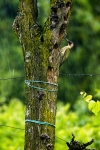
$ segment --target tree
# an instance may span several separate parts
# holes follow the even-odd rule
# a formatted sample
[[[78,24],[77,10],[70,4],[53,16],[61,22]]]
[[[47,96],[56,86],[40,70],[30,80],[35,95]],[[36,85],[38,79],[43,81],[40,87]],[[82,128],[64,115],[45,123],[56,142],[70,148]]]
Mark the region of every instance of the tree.
[[[50,0],[51,13],[43,27],[39,26],[37,23],[38,11],[37,4],[37,0],[20,0],[18,13],[15,19],[13,24],[13,28],[18,37],[22,47],[24,59],[25,71],[26,94],[26,113],[25,120],[26,118],[25,129],[25,150],[41,150],[49,149],[52,150],[54,147],[55,122],[56,112],[57,86],[58,77],[59,73],[59,69],[62,64],[68,55],[70,50],[73,46],[73,43],[70,41],[68,41],[68,45],[62,48],[61,47],[62,40],[65,36],[66,32],[66,25],[67,25],[71,10],[71,0]]]

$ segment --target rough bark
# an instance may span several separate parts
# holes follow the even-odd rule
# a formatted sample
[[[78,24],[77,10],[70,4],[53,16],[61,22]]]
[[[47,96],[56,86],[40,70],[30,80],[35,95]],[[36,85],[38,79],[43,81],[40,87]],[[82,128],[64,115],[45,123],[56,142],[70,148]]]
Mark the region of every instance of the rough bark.
[[[44,27],[39,26],[37,23],[38,10],[37,9],[37,0],[19,0],[19,8],[18,13],[15,19],[13,24],[13,28],[18,37],[22,47],[24,59],[25,69],[26,92],[26,112],[25,119],[36,120],[36,121],[47,122],[55,125],[56,109],[57,90],[57,86],[56,86],[59,74],[59,68],[64,61],[68,56],[69,50],[73,47],[73,43],[71,42],[65,47],[61,48],[61,43],[65,35],[66,31],[66,25],[67,25],[71,10],[71,0],[51,0],[51,11],[50,15],[48,19],[44,25]],[[53,150],[54,148],[55,132],[55,128],[49,124],[42,125],[38,123],[27,122],[25,124],[25,150]]]

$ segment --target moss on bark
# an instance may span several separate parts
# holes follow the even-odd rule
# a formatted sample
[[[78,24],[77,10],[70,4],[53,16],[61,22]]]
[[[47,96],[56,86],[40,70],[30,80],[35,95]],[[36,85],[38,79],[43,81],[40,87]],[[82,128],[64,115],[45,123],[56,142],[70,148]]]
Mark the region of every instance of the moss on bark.
[[[55,124],[56,111],[56,106],[57,92],[54,92],[54,90],[57,90],[57,86],[56,86],[52,84],[47,84],[43,82],[57,83],[59,72],[59,68],[62,62],[61,61],[64,56],[65,52],[60,51],[61,47],[60,46],[62,39],[63,39],[66,32],[66,27],[70,13],[71,9],[71,0],[63,0],[65,1],[59,0],[51,0],[51,13],[47,21],[44,25],[44,27],[39,26],[36,21],[37,19],[37,1],[35,0],[20,0],[19,5],[18,15],[16,17],[14,21],[13,28],[18,37],[22,47],[25,67],[25,80],[27,80],[28,84],[27,86],[26,84],[26,113],[25,118],[28,119],[39,121],[46,122],[53,124]],[[37,123],[26,122],[25,125],[25,150],[52,150],[54,149],[55,129],[53,126],[36,124]],[[69,50],[72,46],[68,46],[65,51]],[[28,82],[30,81],[42,81],[40,82]],[[43,88],[48,90],[41,90],[38,88]],[[41,138],[41,135],[45,136]],[[37,89],[33,87],[38,87]],[[57,8],[57,11],[54,9]],[[48,91],[51,90],[53,91]]]

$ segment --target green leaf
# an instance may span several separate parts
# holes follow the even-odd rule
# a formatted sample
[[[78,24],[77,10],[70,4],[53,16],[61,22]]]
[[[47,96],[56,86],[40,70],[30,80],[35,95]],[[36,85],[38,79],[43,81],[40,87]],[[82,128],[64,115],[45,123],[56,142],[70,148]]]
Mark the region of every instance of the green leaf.
[[[88,103],[88,109],[91,110],[95,107],[95,104],[96,102],[92,100]]]
[[[82,98],[86,97],[87,93],[85,91],[81,91],[80,94],[84,97]]]
[[[95,126],[96,125],[100,125],[100,113],[99,111],[97,116],[95,116],[94,121]]]
[[[85,97],[84,100],[88,102],[91,100],[92,100],[92,95],[89,95]]]
[[[93,113],[97,116],[100,111],[100,101],[97,101],[95,104],[95,105],[92,110]]]

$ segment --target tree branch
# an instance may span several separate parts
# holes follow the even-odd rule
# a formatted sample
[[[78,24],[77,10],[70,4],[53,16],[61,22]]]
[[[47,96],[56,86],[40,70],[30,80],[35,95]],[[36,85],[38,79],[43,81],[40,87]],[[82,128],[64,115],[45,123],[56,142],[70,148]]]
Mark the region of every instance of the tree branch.
[[[73,43],[69,41],[67,46],[66,46],[62,48],[61,49],[61,45],[60,47],[62,41],[65,36],[66,32],[66,27],[68,23],[69,18],[71,9],[71,5],[72,1],[70,0],[64,0],[66,1],[61,0],[57,0],[55,4],[54,5],[52,4],[56,1],[54,0],[52,0],[51,3],[52,7],[51,7],[50,24],[50,28],[52,32],[52,39],[51,54],[49,58],[49,62],[51,67],[55,66],[59,64],[60,67],[61,65],[68,56],[69,54],[70,49],[73,47]]]

